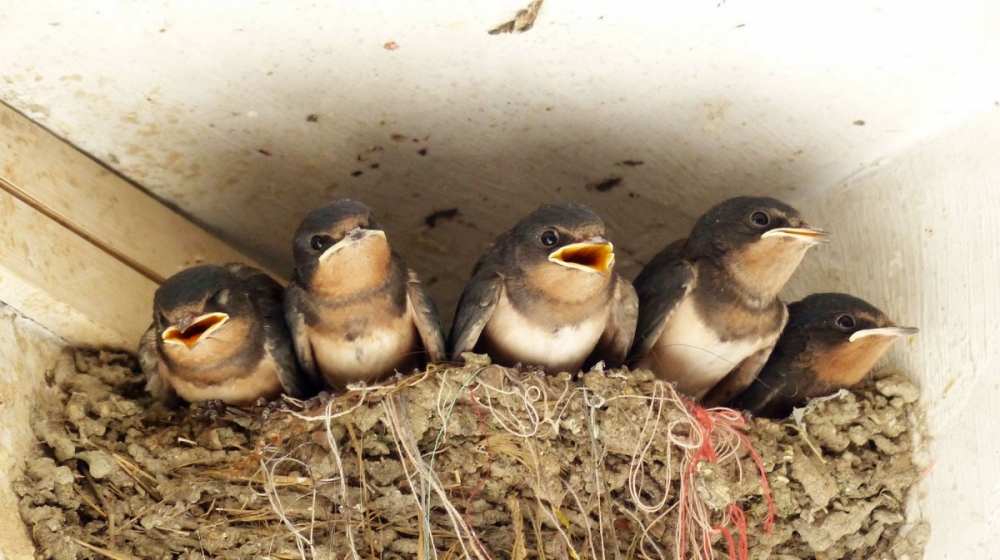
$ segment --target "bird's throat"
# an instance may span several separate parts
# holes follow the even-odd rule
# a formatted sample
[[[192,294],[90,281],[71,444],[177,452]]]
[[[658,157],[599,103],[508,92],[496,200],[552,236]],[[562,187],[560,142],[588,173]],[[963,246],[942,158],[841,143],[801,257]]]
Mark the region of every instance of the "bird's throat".
[[[377,288],[386,282],[391,271],[392,253],[387,243],[373,241],[346,247],[320,262],[310,282],[309,288],[311,292],[326,299],[337,300],[351,297],[357,294],[367,292]]]
[[[768,304],[776,298],[799,265],[810,245],[787,238],[778,237],[759,240],[729,255],[724,265],[727,273],[741,286],[748,296],[762,305]]]

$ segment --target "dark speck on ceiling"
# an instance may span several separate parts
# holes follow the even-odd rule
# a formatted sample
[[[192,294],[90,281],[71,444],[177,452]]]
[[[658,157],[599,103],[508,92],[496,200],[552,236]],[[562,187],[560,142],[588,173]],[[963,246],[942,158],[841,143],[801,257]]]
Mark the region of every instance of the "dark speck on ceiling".
[[[424,221],[427,226],[432,229],[436,227],[438,220],[450,220],[455,218],[459,213],[459,208],[448,208],[450,209],[437,210],[426,216]]]
[[[595,184],[588,185],[587,190],[595,190],[599,192],[606,192],[621,184],[623,180],[621,176],[611,176]]]

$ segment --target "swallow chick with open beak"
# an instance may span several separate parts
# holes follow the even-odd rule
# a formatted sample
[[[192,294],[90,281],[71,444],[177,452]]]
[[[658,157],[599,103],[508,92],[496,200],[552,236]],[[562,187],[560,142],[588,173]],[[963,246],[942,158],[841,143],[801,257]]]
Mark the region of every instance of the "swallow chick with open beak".
[[[706,407],[723,404],[744,390],[759,373],[787,321],[787,309],[777,297],[809,248],[828,239],[826,233],[809,225],[795,209],[773,198],[759,197],[736,197],[718,204],[698,219],[688,238],[675,241],[654,257],[634,281],[640,303],[636,340],[630,355],[630,363],[637,367],[648,368],[662,379],[676,383],[679,392],[701,400]]]
[[[603,360],[608,367],[619,367],[626,357],[635,329],[638,301],[633,286],[613,271],[615,259],[612,243],[606,239],[603,221],[587,207],[578,204],[560,203],[541,207],[496,239],[477,263],[459,302],[449,341],[451,360],[460,360],[463,352],[472,351],[489,354],[495,363],[511,366],[517,363],[540,366],[551,372],[578,372],[582,367]]]
[[[747,390],[734,399],[730,406],[747,411],[756,416],[772,418],[784,418],[808,400],[855,386],[862,380],[897,340],[918,333],[917,328],[896,326],[883,312],[861,299],[841,293],[822,293],[812,295],[789,305],[789,321],[763,369]]]
[[[260,270],[238,263],[222,265],[201,265],[184,270],[167,279],[155,292],[153,305],[154,323],[141,339],[138,352],[141,367],[147,377],[147,390],[160,401],[175,404],[178,397],[190,403],[219,400],[227,404],[244,406],[252,404],[261,398],[274,399],[283,392],[296,397],[305,397],[311,388],[298,368],[281,304],[283,287]]]
[[[443,361],[445,354],[444,339],[436,306],[416,275],[390,247],[384,231],[367,205],[351,200],[340,200],[311,212],[300,225],[294,237],[293,247],[296,269],[285,295],[286,318],[293,334],[294,345],[302,367],[313,377],[338,390],[355,381],[377,381],[398,372],[408,373],[431,362]]]

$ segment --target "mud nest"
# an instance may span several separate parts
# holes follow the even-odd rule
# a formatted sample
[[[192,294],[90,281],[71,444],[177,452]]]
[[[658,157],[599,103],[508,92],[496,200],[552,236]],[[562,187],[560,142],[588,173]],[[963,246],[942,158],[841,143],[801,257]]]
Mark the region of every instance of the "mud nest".
[[[681,398],[646,372],[592,371],[576,379],[501,368],[483,361],[460,368],[438,368],[382,386],[357,389],[311,408],[286,400],[283,410],[166,409],[143,395],[143,382],[129,356],[77,351],[52,368],[33,427],[41,443],[15,486],[21,514],[43,558],[713,558],[919,558],[930,529],[923,523],[903,526],[905,496],[921,473],[912,458],[918,390],[901,376],[884,375],[858,390],[812,405],[800,421],[751,421],[725,409],[704,410]]]

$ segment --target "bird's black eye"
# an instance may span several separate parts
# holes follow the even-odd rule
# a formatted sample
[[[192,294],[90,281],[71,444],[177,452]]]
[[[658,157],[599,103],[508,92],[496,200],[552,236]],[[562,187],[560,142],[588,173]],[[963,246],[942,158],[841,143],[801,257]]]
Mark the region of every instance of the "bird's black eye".
[[[758,211],[754,211],[749,217],[750,222],[756,226],[760,227],[764,227],[770,224],[770,217],[764,212]]]
[[[841,328],[846,330],[854,328],[855,324],[854,318],[849,315],[845,314],[837,317],[836,322],[837,326]]]
[[[331,239],[329,236],[317,235],[312,237],[310,241],[310,245],[314,251],[322,251],[329,247]]]
[[[223,306],[227,305],[229,298],[229,290],[224,288],[220,288],[210,298],[212,303],[217,306]]]
[[[559,240],[559,235],[557,231],[549,229],[545,231],[541,234],[540,239],[543,245],[549,247],[554,246]]]

